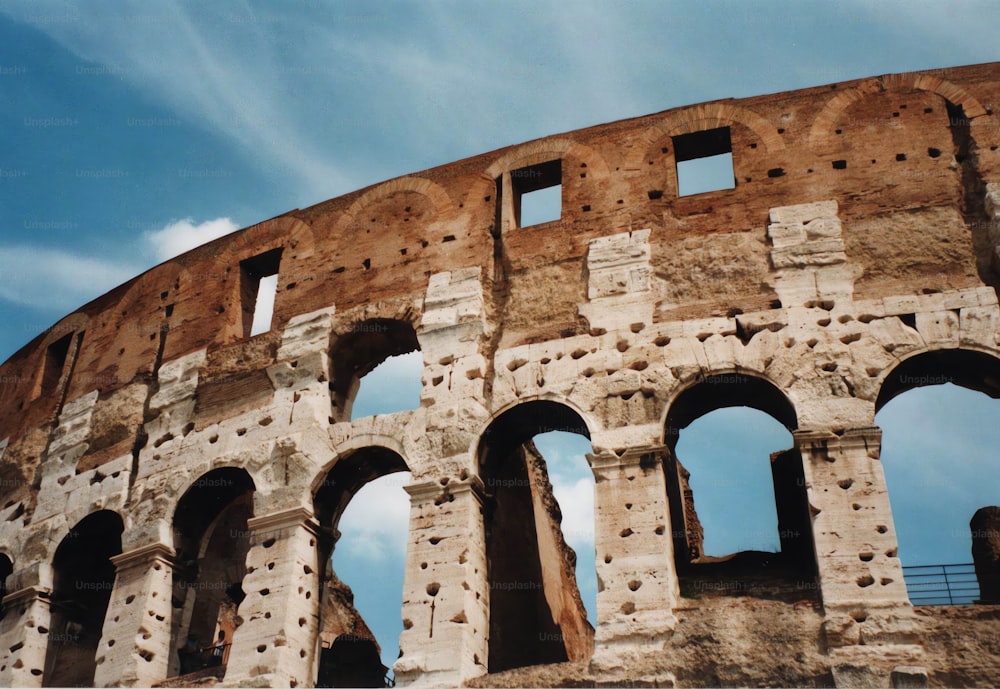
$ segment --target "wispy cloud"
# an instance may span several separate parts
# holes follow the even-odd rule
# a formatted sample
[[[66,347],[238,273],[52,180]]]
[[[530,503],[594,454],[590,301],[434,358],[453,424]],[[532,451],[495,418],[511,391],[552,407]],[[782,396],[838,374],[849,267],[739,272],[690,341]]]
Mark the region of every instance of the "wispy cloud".
[[[230,218],[222,218],[196,223],[192,217],[170,222],[161,229],[144,235],[146,242],[156,260],[160,262],[167,260],[207,242],[238,230],[240,226]]]
[[[24,306],[41,309],[50,312],[68,312],[95,298],[135,275],[134,268],[107,259],[78,255],[60,250],[41,247],[0,245],[0,299]]]
[[[295,105],[309,95],[290,96],[284,83],[292,77],[280,58],[282,45],[293,40],[301,27],[288,21],[283,13],[255,15],[244,2],[202,6],[196,19],[181,2],[141,3],[136,2],[94,3],[82,11],[76,5],[44,0],[16,1],[4,5],[7,12],[41,29],[84,60],[102,65],[154,98],[220,136],[232,141],[261,168],[279,169],[322,199],[333,189],[351,190],[353,181],[327,159],[296,120]],[[63,15],[67,21],[50,20]]]
[[[339,555],[364,559],[374,563],[382,563],[401,560],[405,553],[409,522],[410,500],[403,487],[410,482],[410,472],[400,472],[374,480],[362,487],[348,505],[338,527],[342,535],[333,558],[336,564]]]

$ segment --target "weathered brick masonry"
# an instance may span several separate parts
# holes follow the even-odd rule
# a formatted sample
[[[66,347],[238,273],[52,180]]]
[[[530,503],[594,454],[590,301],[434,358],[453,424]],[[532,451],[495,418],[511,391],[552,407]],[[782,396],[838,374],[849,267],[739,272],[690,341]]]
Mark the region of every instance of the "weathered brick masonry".
[[[556,662],[539,681],[899,686],[1000,683],[1000,609],[988,604],[962,612],[913,608],[903,581],[873,415],[890,398],[938,375],[995,396],[999,393],[1000,176],[1000,63],[872,78],[768,96],[700,104],[533,141],[383,183],[254,225],[159,265],[62,319],[0,366],[0,575],[6,575],[0,631],[0,686],[146,686],[183,673],[178,649],[189,635],[207,644],[221,628],[231,643],[221,682],[229,686],[312,686],[324,670],[323,657],[359,658],[372,636],[328,565],[343,507],[367,480],[408,469],[412,504],[396,678],[401,685],[455,686],[489,672]],[[713,408],[749,405],[770,413],[792,432],[795,447],[772,460],[782,548],[765,574],[746,557],[721,564],[702,562],[695,504],[673,450],[678,430]],[[528,441],[553,427],[581,433],[593,443],[598,619],[586,620],[543,463]],[[386,357],[419,349],[424,362],[420,408],[376,417],[351,418],[358,380]],[[735,187],[679,197],[677,162],[731,152]],[[520,196],[561,184],[560,219],[521,228]],[[249,336],[258,280],[276,272],[279,286],[270,331]]]

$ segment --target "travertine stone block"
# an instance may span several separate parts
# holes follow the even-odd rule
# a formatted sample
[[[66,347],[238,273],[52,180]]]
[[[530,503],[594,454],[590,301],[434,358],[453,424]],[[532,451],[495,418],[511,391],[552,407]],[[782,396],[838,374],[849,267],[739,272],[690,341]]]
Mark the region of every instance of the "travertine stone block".
[[[773,247],[770,253],[771,263],[775,272],[774,285],[782,305],[786,307],[809,305],[819,302],[837,303],[842,308],[853,299],[853,284],[856,272],[847,262],[837,201],[824,201],[770,209],[770,222],[766,231]]]
[[[176,654],[181,642],[171,636],[171,601],[173,581],[173,548],[163,543],[151,543],[112,558],[117,572],[106,617],[114,623],[105,625],[98,652],[98,663],[94,678],[95,686],[107,687],[148,686],[166,676],[172,654]]]
[[[652,302],[644,295],[651,290],[652,270],[650,265],[651,251],[649,241],[650,229],[641,229],[589,240],[587,259],[588,291],[588,303],[579,305],[580,314],[588,319],[592,328],[624,329],[636,323],[647,324],[652,323]]]
[[[487,673],[489,596],[483,518],[481,513],[483,484],[478,478],[460,480],[434,481],[412,484],[406,488],[411,497],[410,529],[407,551],[402,610],[404,629],[400,638],[401,656],[393,666],[398,686],[432,686],[457,685],[463,680]]]
[[[2,602],[5,613],[0,623],[0,664],[4,669],[0,670],[0,685],[8,687],[42,687],[51,616],[49,602],[53,584],[51,566],[46,563],[38,563],[28,568],[16,572],[7,580],[12,589],[4,598]]]
[[[610,452],[599,455],[589,455],[588,459],[595,474],[595,536],[597,575],[600,582],[597,605],[598,623],[592,667],[602,673],[626,675],[637,658],[644,654],[658,654],[677,623],[673,611],[680,593],[674,561],[662,458],[665,447],[631,448],[621,457]]]
[[[247,681],[257,682],[252,686],[288,686],[309,686],[315,682],[319,609],[319,552],[317,546],[317,525],[308,509],[299,507],[250,519],[251,547],[247,557],[247,573],[242,585],[247,595],[237,610],[242,623],[234,634],[226,674],[226,686],[246,686]]]
[[[805,482],[812,519],[819,577],[824,607],[830,613],[896,609],[905,617],[910,608],[898,553],[898,548],[883,470],[879,459],[881,430],[875,427],[849,429],[838,436],[832,433],[800,430],[793,434],[803,458]]]

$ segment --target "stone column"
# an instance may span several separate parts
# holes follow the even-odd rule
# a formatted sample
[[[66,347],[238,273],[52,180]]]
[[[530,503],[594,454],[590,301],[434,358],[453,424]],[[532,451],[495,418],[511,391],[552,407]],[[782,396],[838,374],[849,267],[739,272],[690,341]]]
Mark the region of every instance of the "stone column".
[[[315,681],[314,672],[317,648],[319,609],[319,554],[317,546],[318,526],[311,511],[304,507],[295,507],[248,520],[248,527],[251,532],[251,545],[247,558],[247,572],[242,585],[246,595],[238,610],[239,625],[232,640],[225,677],[225,686],[312,686]]]
[[[486,673],[488,660],[489,598],[482,500],[483,484],[477,476],[459,481],[414,483],[405,488],[411,497],[411,507],[402,610],[404,629],[400,638],[401,656],[394,665],[395,678],[399,686],[460,686],[463,681]]]
[[[595,539],[598,580],[596,646],[591,668],[603,674],[629,674],[638,658],[661,653],[676,624],[673,612],[679,596],[679,585],[675,567],[663,461],[664,448],[631,449],[620,457],[611,452],[587,456],[595,476]]]
[[[52,589],[52,568],[46,563],[40,563],[15,573],[7,580],[11,591],[2,601],[4,614],[0,627],[0,687],[41,687],[49,638],[50,616],[49,599]]]
[[[830,650],[831,668],[836,686],[857,686],[859,672],[886,686],[894,666],[921,666],[920,626],[909,601],[897,551],[898,547],[884,474],[880,460],[881,428],[863,427],[841,432],[800,430],[793,433],[796,445],[801,452],[815,547],[819,584],[825,613],[824,634]]]
[[[173,549],[162,543],[151,543],[113,557],[112,561],[116,568],[116,577],[108,607],[97,657],[94,681],[96,687],[117,687],[148,686],[167,677],[171,654],[177,651],[177,641],[171,637]]]
[[[980,604],[1000,604],[1000,506],[990,506],[978,509],[969,523],[972,533],[972,555],[976,574],[980,589]]]
[[[807,494],[811,511],[820,587],[825,608],[843,608],[899,606],[909,607],[883,469],[880,460],[881,428],[851,428],[839,436],[827,431],[796,431],[794,435],[796,444],[802,455]]]

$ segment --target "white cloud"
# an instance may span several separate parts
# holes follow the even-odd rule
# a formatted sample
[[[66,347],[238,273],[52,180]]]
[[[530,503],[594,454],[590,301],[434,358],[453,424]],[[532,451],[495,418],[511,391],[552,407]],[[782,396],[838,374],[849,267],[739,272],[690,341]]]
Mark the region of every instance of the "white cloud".
[[[70,312],[134,276],[137,272],[136,267],[104,259],[77,255],[57,249],[25,246],[0,246],[0,298],[20,305],[52,311]]]
[[[342,535],[334,555],[335,564],[339,555],[362,558],[372,562],[383,563],[400,560],[404,557],[409,524],[410,500],[403,487],[410,482],[410,472],[401,472],[388,475],[372,481],[361,488],[350,502],[341,519],[338,528]]]
[[[579,559],[586,559],[593,550],[594,536],[594,483],[592,479],[580,478],[572,483],[565,483],[552,476],[553,492],[563,514],[563,520],[561,526],[565,540],[577,551]]]
[[[239,229],[239,225],[228,217],[219,218],[196,224],[191,217],[180,220],[174,221],[157,231],[145,234],[146,241],[158,262],[167,260],[212,240],[233,232]]]

